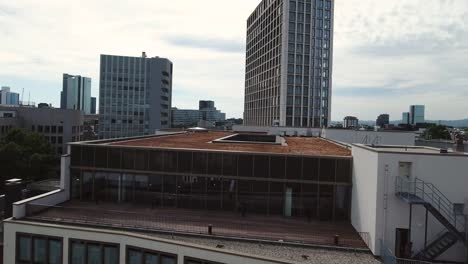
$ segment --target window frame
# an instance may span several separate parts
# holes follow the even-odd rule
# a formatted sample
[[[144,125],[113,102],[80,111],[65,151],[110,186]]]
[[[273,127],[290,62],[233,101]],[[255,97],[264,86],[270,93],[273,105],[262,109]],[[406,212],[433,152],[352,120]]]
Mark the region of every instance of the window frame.
[[[20,264],[31,264],[35,263],[34,260],[34,252],[35,254],[34,245],[34,239],[42,239],[46,240],[46,263],[49,263],[50,252],[48,251],[50,250],[49,241],[56,241],[60,242],[62,249],[60,252],[60,256],[61,262],[59,263],[63,263],[63,259],[64,255],[63,252],[64,248],[63,241],[63,237],[50,236],[46,235],[28,233],[20,232],[16,232],[15,251],[15,263]],[[20,237],[28,237],[30,240],[30,250],[31,248],[30,256],[31,256],[29,261],[21,260],[19,258],[20,249],[19,240]]]
[[[192,261],[199,262],[201,264],[225,264],[225,263],[209,261],[210,260],[205,260],[197,258],[186,256],[184,256],[184,262],[182,263],[187,264],[188,261]]]
[[[99,245],[101,250],[101,263],[104,264],[104,247],[107,246],[116,247],[117,251],[117,259],[120,263],[120,244],[118,243],[106,242],[90,240],[81,239],[73,238],[69,238],[68,241],[68,263],[72,263],[72,246],[74,242],[77,242],[84,245],[85,247],[85,264],[87,264],[88,260],[88,244],[90,244]]]
[[[158,255],[159,261],[160,264],[162,260],[161,259],[162,256],[170,257],[174,257],[175,259],[175,263],[177,264],[178,262],[178,256],[177,254],[160,251],[147,249],[134,246],[132,246],[126,245],[125,252],[126,260],[125,258],[125,263],[128,264],[129,264],[129,253],[128,255],[129,250],[139,251],[142,255],[142,263],[140,264],[144,264],[145,262],[145,253],[154,254],[154,255]]]

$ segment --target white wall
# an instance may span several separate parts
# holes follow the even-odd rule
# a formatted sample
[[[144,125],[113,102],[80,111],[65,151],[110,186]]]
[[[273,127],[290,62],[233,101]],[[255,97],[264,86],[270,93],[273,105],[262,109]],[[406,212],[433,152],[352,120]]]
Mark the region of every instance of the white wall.
[[[143,235],[118,231],[67,226],[29,222],[6,220],[4,224],[4,252],[16,252],[16,232],[59,237],[63,237],[63,263],[67,264],[69,257],[69,238],[103,242],[114,243],[120,245],[120,263],[126,263],[126,257],[125,253],[126,246],[131,246],[164,252],[178,255],[178,264],[183,264],[184,255],[196,258],[229,264],[238,264],[242,263],[257,264],[287,264],[287,262],[249,255],[236,253],[225,250],[215,249],[197,245],[169,240]],[[15,253],[10,254],[4,254],[4,263],[15,263]]]
[[[415,133],[411,132],[390,132],[380,131],[376,132],[372,131],[365,131],[341,129],[331,129],[309,128],[281,127],[266,127],[248,126],[236,125],[232,127],[234,132],[247,132],[264,133],[276,135],[281,135],[285,134],[289,136],[320,136],[335,141],[351,144],[353,143],[364,144],[397,145],[402,145],[415,146]]]
[[[351,143],[366,144],[387,145],[404,145],[415,146],[415,134],[412,132],[391,132],[377,131],[379,132],[369,131],[350,130],[342,129],[324,129],[322,133],[322,137],[333,140],[351,144]]]
[[[376,240],[376,234],[377,230],[376,225],[377,195],[376,185],[377,186],[377,153],[372,152],[359,148],[352,148],[353,162],[353,180],[351,208],[351,223],[358,232],[365,232],[369,233],[369,248],[375,255],[379,250],[379,244]]]
[[[371,237],[371,243],[370,248],[375,255],[380,255],[380,248],[379,241],[383,240],[390,249],[394,250],[395,244],[396,228],[402,228],[409,229],[409,218],[410,206],[395,196],[395,179],[399,172],[399,162],[412,162],[411,175],[435,185],[452,203],[463,203],[468,197],[468,155],[462,156],[434,154],[397,153],[379,152],[370,150],[366,148],[353,145],[353,159],[354,163],[352,209],[352,224],[358,231],[369,232]],[[414,253],[419,252],[424,246],[425,220],[426,209],[420,205],[413,205],[411,232]],[[465,250],[460,242],[438,258],[439,260],[460,261],[466,261]],[[428,223],[428,242],[445,229],[429,212]],[[368,231],[376,227],[375,232]]]

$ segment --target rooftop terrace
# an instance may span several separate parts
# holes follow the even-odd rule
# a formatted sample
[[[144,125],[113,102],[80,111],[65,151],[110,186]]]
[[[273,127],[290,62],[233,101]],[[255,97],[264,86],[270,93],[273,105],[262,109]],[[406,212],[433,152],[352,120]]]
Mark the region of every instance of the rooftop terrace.
[[[139,147],[162,148],[188,149],[207,150],[231,151],[250,152],[261,152],[268,153],[289,154],[319,156],[351,156],[351,152],[347,148],[324,139],[312,137],[285,137],[283,144],[273,144],[266,139],[265,142],[238,141],[226,142],[228,140],[218,140],[237,134],[229,132],[218,132],[211,131],[203,133],[183,133],[166,135],[149,137],[145,138],[116,141],[107,143],[114,146],[128,146]]]
[[[72,200],[58,206],[45,206],[37,204],[28,204],[26,219],[30,220],[64,224],[96,226],[117,229],[128,229],[136,231],[148,231],[197,235],[222,238],[234,238],[251,240],[274,241],[281,241],[293,243],[347,247],[358,249],[366,249],[366,244],[348,221],[326,222],[277,216],[270,216],[251,214],[241,215],[233,212],[205,211],[174,208],[154,208],[132,204],[101,203],[87,202]],[[335,235],[339,235],[339,243],[335,243]],[[212,234],[208,230],[208,225],[212,225]]]

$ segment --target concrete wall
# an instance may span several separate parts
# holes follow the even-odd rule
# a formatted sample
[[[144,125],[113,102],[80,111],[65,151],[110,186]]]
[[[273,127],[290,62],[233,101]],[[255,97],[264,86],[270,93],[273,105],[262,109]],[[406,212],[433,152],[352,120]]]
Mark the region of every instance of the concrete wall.
[[[380,251],[380,246],[376,238],[377,227],[376,225],[377,195],[376,187],[378,178],[376,177],[378,168],[377,161],[378,156],[377,153],[358,148],[352,148],[352,153],[353,157],[360,157],[353,159],[353,182],[351,208],[351,222],[352,224],[358,232],[365,232],[369,233],[369,241],[368,245],[371,251],[375,254]]]
[[[365,144],[388,145],[404,145],[415,146],[415,134],[412,132],[386,132],[380,131],[376,132],[372,131],[346,130],[347,129],[324,129],[322,133],[322,137],[333,140],[351,144],[352,143]]]
[[[395,180],[399,173],[399,162],[412,162],[411,175],[414,180],[415,177],[433,184],[452,202],[463,204],[468,197],[468,155],[463,156],[432,154],[399,153],[379,152],[353,145],[353,152],[354,168],[353,179],[352,224],[358,231],[369,232],[374,246],[369,247],[375,255],[380,255],[380,249],[379,240],[383,240],[391,250],[395,249],[396,228],[409,229],[410,206],[395,196]],[[426,209],[422,206],[414,204],[412,213],[411,232],[414,253],[418,252],[424,247],[425,219]],[[460,242],[438,258],[439,260],[458,261],[466,261],[465,250]],[[444,228],[429,212],[427,235],[428,242],[432,241]],[[376,232],[366,231],[375,228]],[[376,206],[372,206],[375,200]],[[376,162],[378,167],[375,171]]]
[[[242,263],[257,264],[287,264],[288,262],[279,261],[271,259],[245,254],[236,253],[225,250],[220,250],[192,244],[173,241],[139,234],[101,229],[96,229],[77,227],[29,222],[7,220],[4,224],[4,250],[12,254],[4,254],[4,263],[15,263],[15,259],[16,245],[15,241],[17,232],[59,237],[63,237],[63,264],[69,263],[69,238],[84,240],[113,243],[120,245],[120,263],[126,263],[126,247],[131,246],[169,253],[178,254],[178,264],[183,264],[184,255],[196,258],[229,264],[238,264]]]
[[[320,136],[332,140],[350,144],[355,143],[361,144],[394,145],[404,145],[415,146],[415,133],[411,132],[388,132],[380,131],[376,132],[372,131],[364,131],[341,129],[328,129],[306,128],[284,127],[266,127],[250,126],[234,125],[233,130],[237,132],[245,132],[264,133],[278,135],[301,136]]]

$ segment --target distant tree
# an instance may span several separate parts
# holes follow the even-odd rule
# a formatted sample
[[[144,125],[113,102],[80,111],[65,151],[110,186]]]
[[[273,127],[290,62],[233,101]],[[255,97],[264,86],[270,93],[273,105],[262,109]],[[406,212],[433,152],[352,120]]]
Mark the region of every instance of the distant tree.
[[[446,126],[440,125],[432,125],[428,127],[426,131],[426,138],[435,139],[441,139],[450,140],[451,138],[451,136]]]
[[[26,132],[20,129],[13,129],[6,135],[0,139],[0,186],[3,192],[4,181],[11,178],[20,178],[24,180],[33,181],[49,178],[54,175],[56,166],[59,165],[59,159],[54,153],[50,144],[46,141],[44,137],[36,133],[32,133]]]
[[[468,127],[463,129],[465,130],[464,131],[468,132]]]

